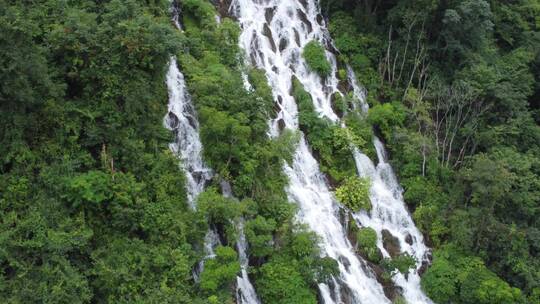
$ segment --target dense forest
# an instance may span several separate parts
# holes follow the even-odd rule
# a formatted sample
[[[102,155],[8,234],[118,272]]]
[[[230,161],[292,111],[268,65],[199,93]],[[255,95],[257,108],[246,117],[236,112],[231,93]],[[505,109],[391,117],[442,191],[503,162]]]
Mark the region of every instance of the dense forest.
[[[203,0],[48,0],[22,1],[0,0],[0,303],[234,303],[240,265],[237,250],[240,222],[248,244],[249,276],[262,303],[305,304],[323,302],[319,285],[340,275],[336,260],[325,255],[318,235],[296,219],[299,207],[290,200],[283,164],[292,164],[301,132],[284,129],[276,136],[268,136],[268,123],[276,114],[275,98],[264,71],[251,65],[238,40],[242,30],[228,3]],[[431,253],[430,262],[420,268],[422,290],[434,303],[540,303],[540,0],[322,0],[316,5],[334,43],[311,42],[305,45],[302,59],[323,79],[334,72],[323,48],[331,49],[337,61],[336,76],[342,83],[352,71],[366,92],[367,114],[352,106],[352,97],[334,98],[334,107],[348,127],[344,128],[321,117],[301,82],[293,78],[291,92],[298,105],[298,124],[345,213],[371,209],[368,179],[357,177],[351,146],[362,149],[370,158],[377,158],[371,143],[376,136],[382,140],[403,191],[404,200]],[[192,209],[188,203],[185,176],[177,156],[169,150],[174,134],[164,126],[168,97],[166,75],[170,60],[176,60],[184,76],[199,120],[204,162],[216,173]],[[349,229],[351,244],[374,270],[381,285],[393,285],[392,276],[414,270],[415,261],[408,254],[382,258],[373,229]],[[208,230],[218,231],[220,240],[212,258],[206,257],[204,239]],[[398,291],[392,292],[384,291],[393,303],[406,303]],[[223,181],[231,185],[234,198],[222,196]],[[171,20],[172,8],[178,9],[182,31]]]
[[[422,286],[436,303],[540,303],[539,217],[540,187],[540,131],[539,127],[540,69],[540,1],[367,1],[324,1],[321,8],[330,19],[329,27],[341,56],[355,68],[360,81],[368,90],[371,107],[368,118],[382,135],[391,153],[391,158],[405,191],[404,195],[416,223],[428,238],[434,250],[434,262],[422,278]]]

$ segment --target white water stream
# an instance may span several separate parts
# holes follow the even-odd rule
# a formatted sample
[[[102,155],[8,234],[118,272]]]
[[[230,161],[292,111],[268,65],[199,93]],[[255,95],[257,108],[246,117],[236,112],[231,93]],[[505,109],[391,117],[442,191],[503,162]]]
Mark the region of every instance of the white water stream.
[[[387,162],[385,150],[379,139],[375,137],[374,142],[379,161],[376,167],[367,156],[356,150],[354,156],[359,175],[370,179],[372,184],[370,191],[370,198],[373,207],[369,213],[362,211],[353,215],[354,219],[364,227],[371,227],[377,232],[378,238],[377,245],[385,257],[391,257],[383,245],[382,236],[383,229],[390,233],[393,237],[397,238],[402,253],[407,253],[415,258],[417,262],[416,269],[410,270],[406,277],[397,271],[393,278],[394,283],[403,289],[403,297],[409,303],[432,303],[420,289],[420,278],[417,272],[430,253],[428,249],[423,242],[423,237],[414,224],[405,206],[402,196],[402,190],[398,183],[391,167]]]
[[[338,80],[335,76],[337,67],[334,55],[327,51],[326,55],[332,65],[332,75],[324,79],[309,70],[301,55],[303,46],[315,39],[329,48],[331,41],[315,0],[234,0],[231,6],[231,13],[237,17],[241,26],[240,46],[245,50],[252,64],[265,70],[267,78],[272,89],[279,111],[276,118],[271,121],[270,135],[278,136],[280,121],[286,128],[298,130],[298,110],[294,99],[291,95],[292,77],[296,77],[312,97],[314,105],[319,114],[339,124],[339,119],[331,108],[331,97],[333,93],[344,94],[338,90]],[[285,165],[284,169],[289,179],[289,185],[286,190],[290,199],[300,205],[298,219],[319,235],[324,253],[338,261],[340,274],[330,286],[321,282],[319,286],[323,303],[390,303],[380,284],[362,259],[357,256],[346,236],[346,232],[339,220],[339,207],[302,135],[295,154],[292,166]],[[402,252],[407,252],[417,258],[419,268],[428,251],[423,243],[422,236],[414,226],[401,197],[401,190],[390,166],[386,161],[382,144],[376,139],[375,144],[379,157],[379,164],[376,168],[370,159],[359,151],[354,153],[359,175],[372,178],[371,198],[374,209],[369,213],[361,212],[353,215],[361,225],[374,228],[378,235],[378,245],[384,255],[389,256],[382,244],[382,230],[386,229],[399,240]],[[406,277],[398,273],[394,277],[394,283],[403,289],[403,297],[410,303],[432,303],[420,290],[419,277],[414,270]],[[356,83],[354,73],[349,68],[348,73],[354,94],[360,101],[361,110],[367,110],[360,87]]]
[[[172,152],[179,156],[182,168],[186,175],[188,203],[194,210],[197,196],[204,190],[205,185],[213,176],[212,170],[206,167],[202,159],[202,146],[199,136],[199,127],[198,122],[190,96],[187,90],[183,74],[179,70],[177,66],[176,60],[173,56],[170,61],[166,79],[169,95],[168,113],[165,118],[165,123],[166,127],[173,131],[176,137],[174,142],[169,145]]]
[[[237,244],[237,249],[241,268],[241,272],[239,276],[237,276],[236,301],[237,304],[259,304],[260,302],[253,286],[249,279],[247,271],[249,266],[249,262],[247,254],[248,244],[244,232],[244,219],[240,218],[237,224],[238,237]],[[221,181],[221,188],[223,196],[228,198],[235,199],[233,196],[230,184],[225,181]]]

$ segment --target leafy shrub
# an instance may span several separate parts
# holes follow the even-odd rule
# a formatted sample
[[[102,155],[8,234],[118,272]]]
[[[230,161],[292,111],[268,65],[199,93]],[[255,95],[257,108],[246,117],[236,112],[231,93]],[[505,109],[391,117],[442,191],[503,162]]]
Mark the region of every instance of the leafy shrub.
[[[188,24],[194,21],[197,26],[207,27],[215,25],[215,10],[211,3],[203,0],[184,0],[182,4],[184,11],[187,17],[183,19],[185,19]]]
[[[324,257],[316,260],[315,263],[315,267],[314,267],[316,271],[313,277],[316,282],[330,282],[331,278],[337,276],[339,273],[339,267],[338,263],[335,259],[328,257]]]
[[[396,270],[403,274],[407,274],[411,268],[414,268],[416,264],[415,258],[411,256],[407,253],[405,253],[393,258],[386,258],[382,261],[382,265],[384,269],[388,272],[392,272]]]
[[[304,47],[302,55],[308,65],[310,69],[316,72],[321,76],[328,76],[331,72],[331,66],[325,54],[325,50],[323,46],[318,42],[314,40],[306,44]]]
[[[276,224],[275,220],[271,219],[267,219],[261,216],[257,216],[256,218],[247,222],[245,231],[246,237],[250,244],[249,251],[251,256],[258,257],[264,257],[269,255],[273,252],[273,248],[272,244],[273,236],[272,234],[276,228]]]
[[[374,262],[378,262],[380,260],[380,256],[379,251],[377,245],[377,234],[372,228],[366,227],[360,229],[357,234],[357,242],[360,249],[367,257],[370,261]]]
[[[378,104],[373,107],[369,109],[368,116],[368,121],[373,124],[379,127],[380,130],[386,139],[390,139],[392,134],[393,128],[397,126],[401,126],[405,119],[405,113],[403,108],[404,107],[397,103],[386,103],[382,104]]]
[[[288,304],[313,304],[317,303],[315,293],[311,290],[304,280],[299,270],[299,263],[294,259],[290,260],[280,259],[274,259],[259,268],[258,273],[258,278],[255,283],[257,288],[258,293],[263,303]]]
[[[365,116],[357,112],[349,112],[344,118],[347,126],[356,137],[361,139],[361,142],[357,142],[357,147],[365,154],[373,160],[376,156],[376,152],[372,143],[373,139],[373,128],[369,121],[367,120]]]
[[[200,277],[200,283],[201,289],[208,293],[214,293],[218,291],[218,289],[225,289],[233,283],[236,277],[236,274],[240,271],[240,267],[235,250],[230,247],[220,246],[216,248],[216,254],[215,258],[206,260],[204,269]]]
[[[354,211],[365,210],[371,210],[371,203],[369,198],[370,180],[366,178],[354,177],[349,177],[344,181],[342,185],[337,188],[335,193],[338,200],[344,205],[350,209]]]
[[[209,187],[197,197],[197,203],[198,209],[210,223],[214,224],[219,229],[225,232],[226,240],[227,244],[234,244],[236,237],[236,221],[235,221],[240,214],[240,204],[237,202],[220,194],[215,187]]]

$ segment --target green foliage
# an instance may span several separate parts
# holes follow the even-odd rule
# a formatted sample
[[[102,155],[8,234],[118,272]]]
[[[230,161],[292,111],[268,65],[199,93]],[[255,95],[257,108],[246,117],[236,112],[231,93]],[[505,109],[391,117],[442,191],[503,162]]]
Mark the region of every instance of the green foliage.
[[[386,139],[390,139],[392,135],[393,128],[400,126],[403,124],[405,118],[405,114],[403,109],[401,105],[397,104],[387,103],[379,104],[369,109],[368,121],[378,127]]]
[[[532,299],[540,281],[537,271],[538,250],[536,246],[538,187],[538,165],[540,129],[533,117],[537,116],[540,77],[538,59],[539,42],[538,38],[538,1],[450,1],[426,0],[381,2],[377,1],[328,1],[321,2],[322,11],[329,19],[329,30],[340,53],[338,60],[352,67],[362,85],[368,90],[367,99],[371,106],[368,120],[384,138],[391,161],[405,190],[404,198],[413,211],[415,222],[435,248],[453,245],[464,259],[478,259],[493,276],[480,271],[479,280],[468,280],[467,287],[455,286],[455,269],[460,267],[457,262],[434,264],[441,281],[433,286],[433,300],[442,303],[519,303],[522,299],[512,298],[506,282],[519,288]],[[500,295],[484,290],[485,285],[500,290]],[[353,123],[346,121],[348,127],[355,131]],[[427,75],[420,70],[427,67]],[[465,289],[468,295],[461,297]]]
[[[274,114],[274,102],[272,93],[263,72],[243,66],[238,46],[239,26],[225,17],[220,24],[208,26],[194,20],[186,20],[185,44],[190,50],[178,55],[179,62],[186,77],[188,88],[199,116],[201,140],[204,147],[204,159],[223,179],[231,183],[234,196],[243,201],[234,205],[229,200],[221,198],[215,189],[210,188],[199,196],[199,208],[209,219],[209,224],[227,232],[233,229],[233,219],[241,213],[245,220],[244,230],[248,244],[248,256],[255,267],[250,269],[251,277],[257,286],[271,282],[265,289],[270,298],[281,293],[281,289],[286,283],[274,284],[269,277],[270,273],[260,269],[272,269],[272,262],[278,259],[295,261],[292,267],[294,287],[290,286],[285,298],[279,297],[285,303],[294,303],[308,297],[314,300],[315,279],[327,279],[333,272],[333,262],[321,258],[313,236],[292,224],[296,206],[288,202],[284,189],[288,181],[282,170],[284,161],[291,162],[300,134],[285,130],[277,138],[268,138],[267,133],[267,122]],[[206,291],[204,295],[209,302],[221,303],[230,301],[232,288],[227,290],[225,283],[217,292]],[[247,74],[251,88],[244,91],[242,72]],[[232,244],[232,238],[227,236],[227,243]]]
[[[366,178],[350,177],[345,180],[342,185],[337,188],[335,194],[337,199],[345,206],[354,211],[364,210],[371,211],[371,203],[369,198],[370,180]]]
[[[486,41],[490,38],[491,32],[493,27],[492,18],[489,2],[484,0],[476,1],[460,1],[460,4],[454,8],[449,8],[445,10],[442,22],[445,28],[440,32],[446,45],[446,50],[448,58],[454,58],[457,56],[463,56],[468,52],[481,50],[485,45]]]
[[[468,257],[450,248],[446,248],[438,252],[436,252],[432,267],[429,268],[422,281],[422,287],[434,301],[445,303],[453,301],[460,303],[519,303],[524,300],[520,290],[516,288],[511,288],[508,284],[497,277],[494,273],[487,269],[481,259]]]
[[[272,244],[273,238],[272,232],[276,229],[276,224],[275,220],[271,219],[266,219],[261,216],[257,216],[255,219],[251,220],[246,223],[246,232],[245,230],[246,237],[250,245],[249,251],[251,256],[258,257],[264,257],[269,255],[273,252],[273,248]]]
[[[106,300],[113,302],[138,302],[157,301],[171,303],[177,301],[188,304],[190,300],[188,296],[192,264],[187,251],[189,247],[183,248],[174,248],[167,244],[155,245],[149,245],[137,239],[114,238],[110,244],[93,252],[92,258],[94,266],[91,272],[93,277],[92,284],[98,294],[106,295]]]
[[[321,169],[324,173],[328,174],[329,178],[336,183],[342,182],[346,177],[355,175],[354,164],[354,160],[351,153],[354,145],[365,146],[365,140],[356,133],[335,124],[326,118],[321,118],[314,108],[311,97],[303,88],[299,81],[295,79],[293,82],[293,95],[299,107],[299,120],[300,128],[304,133],[313,150],[316,157],[319,158]]]
[[[372,228],[366,227],[362,228],[358,231],[356,236],[358,245],[361,251],[371,262],[378,263],[381,257],[379,251],[377,247],[377,234]]]
[[[328,76],[331,72],[331,66],[325,54],[325,50],[323,46],[318,41],[312,40],[305,45],[303,49],[302,55],[310,69],[317,73],[321,76]]]
[[[216,26],[215,15],[215,10],[211,3],[206,1],[200,0],[187,0],[182,2],[182,12],[186,13],[188,17],[184,17],[189,29],[190,22],[195,22],[194,26],[202,27],[204,28],[209,27]]]
[[[339,50],[341,55],[338,58],[351,66],[357,72],[356,75],[359,81],[369,92],[378,89],[380,82],[380,77],[377,71],[377,65],[381,50],[383,47],[381,39],[375,35],[360,32],[356,23],[355,18],[344,12],[337,12],[331,15],[329,29],[334,41],[334,43]],[[367,23],[362,22],[362,29]]]
[[[97,205],[102,202],[110,198],[112,193],[110,192],[111,176],[101,171],[91,171],[74,178],[70,181],[68,188],[68,200],[72,201],[75,207],[77,207],[84,203]]]
[[[204,0],[182,1],[184,33],[171,26],[168,1],[33,1],[32,4],[3,0],[0,11],[0,222],[0,301],[8,303],[225,303],[231,300],[231,286],[239,268],[233,248],[218,248],[216,260],[208,260],[198,286],[190,275],[201,254],[201,241],[210,224],[225,232],[228,243],[234,243],[234,220],[244,215],[252,263],[251,275],[265,303],[316,303],[316,282],[324,282],[337,273],[336,260],[321,258],[315,235],[293,224],[295,206],[287,201],[282,163],[290,162],[300,133],[285,132],[273,140],[267,137],[267,121],[274,116],[273,97],[263,72],[245,67],[238,46],[239,25],[225,17],[218,25],[214,5]],[[382,133],[416,222],[434,249],[435,259],[422,280],[423,289],[438,303],[538,303],[540,235],[538,227],[540,129],[537,124],[540,75],[538,25],[539,6],[536,0],[504,1],[367,1],[322,1],[321,5],[338,51],[339,79],[345,79],[345,63],[354,69],[360,83],[368,90],[367,99],[373,107],[367,118],[351,110],[349,96],[334,95],[333,107],[345,117],[346,129],[316,114],[310,96],[296,80],[292,89],[299,108],[300,127],[333,186],[349,187],[356,172],[350,148],[356,146],[373,158],[371,123]],[[167,98],[164,75],[171,54],[177,57],[199,116],[205,161],[230,183],[241,203],[223,198],[213,186],[200,196],[198,213],[187,207],[183,174],[167,146],[173,137],[161,125]],[[313,40],[302,53],[310,68],[323,76],[332,72],[323,47]],[[389,270],[407,271],[412,262],[406,256],[384,261]],[[253,90],[243,90],[242,72],[246,72]],[[373,237],[359,236],[359,244],[373,244]],[[456,118],[470,110],[475,115]]]
[[[367,155],[373,160],[376,156],[376,152],[372,144],[373,140],[373,127],[364,116],[356,112],[348,112],[344,119],[348,129],[352,132],[354,137],[358,138],[357,146],[363,153]]]
[[[404,253],[392,258],[386,258],[381,261],[382,266],[387,272],[391,273],[396,270],[405,275],[412,269],[416,267],[416,262],[415,258],[406,253]]]
[[[236,278],[236,274],[240,271],[240,267],[236,253],[234,248],[220,246],[215,249],[216,255],[214,258],[208,259],[205,262],[203,271],[200,276],[200,286],[203,291],[209,294],[215,293],[221,290],[224,292],[223,298],[227,298],[227,289],[231,287]]]
[[[298,270],[299,266],[297,260],[284,260],[276,259],[269,262],[260,267],[259,272],[260,277],[256,282],[256,287],[261,300],[266,303],[309,304],[317,303],[316,296],[314,292],[307,286]]]
[[[198,216],[190,211],[186,203],[183,175],[178,166],[178,160],[167,151],[172,136],[161,126],[167,98],[164,76],[169,57],[180,49],[178,31],[169,25],[168,4],[116,0],[104,2],[76,2],[41,1],[29,5],[4,1],[0,10],[1,48],[0,125],[5,132],[0,132],[0,248],[0,301],[8,303],[58,303],[127,302],[192,303],[197,300],[192,288],[191,271],[196,262],[193,246],[199,246],[205,226]]]

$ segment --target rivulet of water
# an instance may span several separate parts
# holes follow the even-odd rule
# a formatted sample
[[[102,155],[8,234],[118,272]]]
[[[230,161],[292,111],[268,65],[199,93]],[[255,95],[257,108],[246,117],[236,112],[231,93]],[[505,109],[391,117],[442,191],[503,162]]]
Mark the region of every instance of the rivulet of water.
[[[236,301],[237,304],[259,304],[260,301],[252,284],[249,279],[247,271],[248,271],[249,262],[247,254],[248,244],[244,232],[244,219],[240,218],[237,224],[238,237],[237,244],[237,249],[241,268],[241,272],[239,276],[237,276]],[[234,199],[230,184],[224,181],[221,184],[222,194],[228,198]],[[246,90],[250,87],[246,85]],[[248,83],[246,79],[245,83]]]

